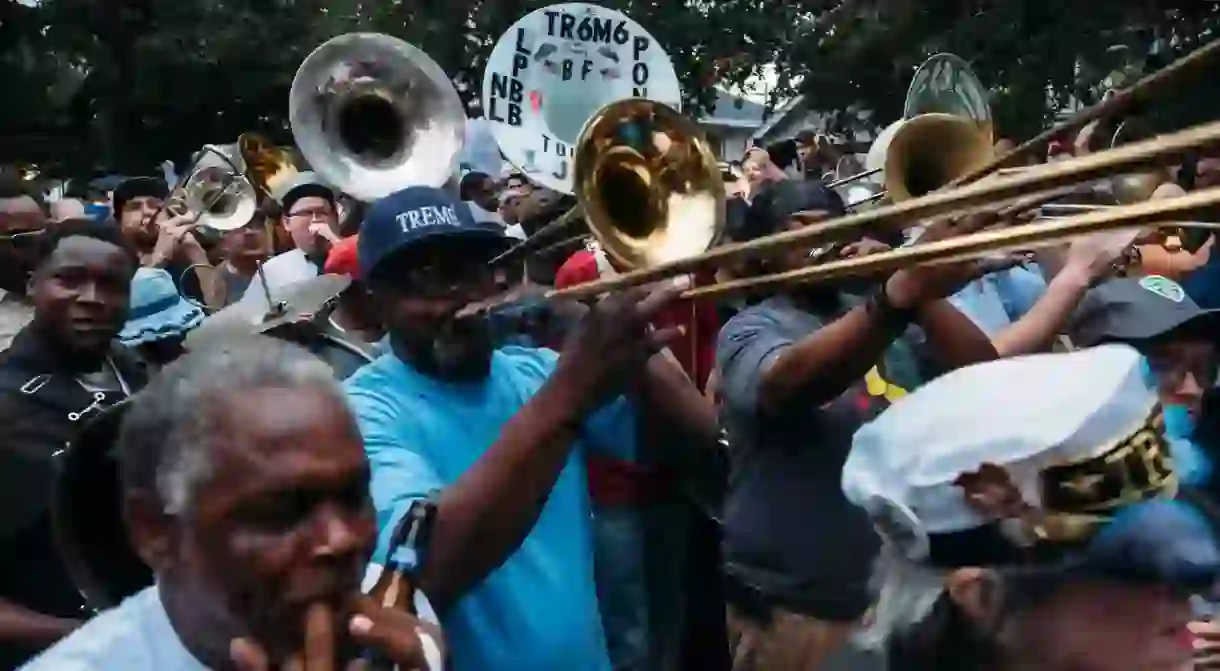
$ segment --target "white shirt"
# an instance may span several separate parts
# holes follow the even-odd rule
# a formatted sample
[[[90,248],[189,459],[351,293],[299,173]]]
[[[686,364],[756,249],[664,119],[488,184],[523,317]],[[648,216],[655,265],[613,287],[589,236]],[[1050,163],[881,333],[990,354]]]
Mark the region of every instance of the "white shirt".
[[[17,295],[0,290],[0,351],[8,349],[15,335],[23,328],[32,321],[34,313],[33,308],[27,304]]]
[[[22,667],[20,671],[210,671],[185,648],[172,626],[160,599],[157,587],[152,586],[123,601],[120,605],[97,616],[41,655]],[[443,655],[437,643],[421,630],[416,630],[420,635],[429,671],[442,671]],[[415,591],[415,608],[421,619],[437,625],[438,619],[433,609],[421,591]],[[382,569],[377,565],[369,565],[364,580],[365,591],[372,588]]]
[[[120,605],[97,616],[56,645],[22,667],[22,671],[138,671],[148,670],[169,671],[209,671],[185,647],[172,627],[155,586],[148,588],[125,600]]]

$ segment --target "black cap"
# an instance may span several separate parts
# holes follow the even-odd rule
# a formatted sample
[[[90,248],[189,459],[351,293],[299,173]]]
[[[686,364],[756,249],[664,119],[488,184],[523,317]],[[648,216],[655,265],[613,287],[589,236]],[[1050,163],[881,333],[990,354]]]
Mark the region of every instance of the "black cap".
[[[295,202],[306,197],[320,197],[330,202],[333,207],[336,201],[336,193],[332,188],[312,172],[306,171],[298,174],[288,184],[284,185],[282,194],[278,197],[283,213],[287,214]]]
[[[112,199],[112,208],[115,218],[121,216],[125,203],[129,200],[139,197],[153,197],[163,200],[167,198],[169,193],[168,187],[163,179],[156,177],[133,177],[123,181],[114,189]]]
[[[1165,277],[1152,275],[1139,278],[1119,278],[1108,280],[1089,290],[1070,322],[1068,331],[1076,345],[1086,347],[1115,342],[1134,345],[1187,328],[1198,328],[1220,334],[1220,318],[1217,310],[1203,310],[1190,298],[1179,284]]]

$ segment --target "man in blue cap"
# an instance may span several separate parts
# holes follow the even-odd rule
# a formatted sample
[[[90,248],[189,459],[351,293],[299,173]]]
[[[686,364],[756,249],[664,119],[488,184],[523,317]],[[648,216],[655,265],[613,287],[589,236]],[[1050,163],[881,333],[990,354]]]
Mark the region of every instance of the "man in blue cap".
[[[676,288],[630,290],[608,296],[588,312],[566,340],[561,352],[513,346],[496,349],[486,319],[455,319],[460,308],[491,297],[497,289],[491,259],[507,246],[502,227],[475,222],[468,209],[443,190],[412,186],[374,203],[364,220],[357,249],[361,271],[385,318],[392,351],[357,372],[346,384],[372,467],[372,490],[380,532],[379,553],[410,573],[441,611],[456,671],[502,669],[609,671],[610,666],[593,581],[590,505],[582,461],[586,450],[615,450],[619,458],[634,458],[636,419],[672,433],[671,444],[711,449],[717,437],[713,411],[685,375],[659,352],[676,332],[650,329],[649,322],[677,293]],[[419,530],[411,547],[387,547],[394,530],[406,515]]]

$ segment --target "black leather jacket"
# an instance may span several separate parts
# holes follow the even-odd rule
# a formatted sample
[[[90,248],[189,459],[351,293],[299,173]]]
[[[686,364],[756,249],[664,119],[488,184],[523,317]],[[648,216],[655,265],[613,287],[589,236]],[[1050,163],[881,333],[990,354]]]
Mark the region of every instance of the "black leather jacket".
[[[83,602],[59,559],[52,526],[51,506],[60,455],[85,423],[103,409],[126,398],[124,393],[92,393],[80,385],[61,359],[50,352],[29,325],[17,335],[9,349],[0,354],[0,597],[39,612],[62,617],[80,617]],[[147,383],[147,370],[135,354],[115,342],[110,358],[132,393]],[[0,645],[0,668],[13,668],[33,652]]]

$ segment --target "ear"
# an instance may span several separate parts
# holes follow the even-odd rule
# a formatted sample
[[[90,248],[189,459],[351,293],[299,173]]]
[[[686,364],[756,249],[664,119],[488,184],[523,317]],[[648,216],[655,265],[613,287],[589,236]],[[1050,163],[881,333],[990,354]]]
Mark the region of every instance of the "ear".
[[[175,563],[177,555],[178,535],[175,520],[164,512],[164,507],[159,498],[150,493],[141,491],[125,492],[123,503],[123,516],[130,542],[147,565],[151,567],[155,574],[162,574]]]
[[[998,622],[1002,609],[1004,595],[1002,582],[998,574],[991,570],[973,567],[956,570],[946,578],[946,590],[953,602],[982,630],[992,630]]]

